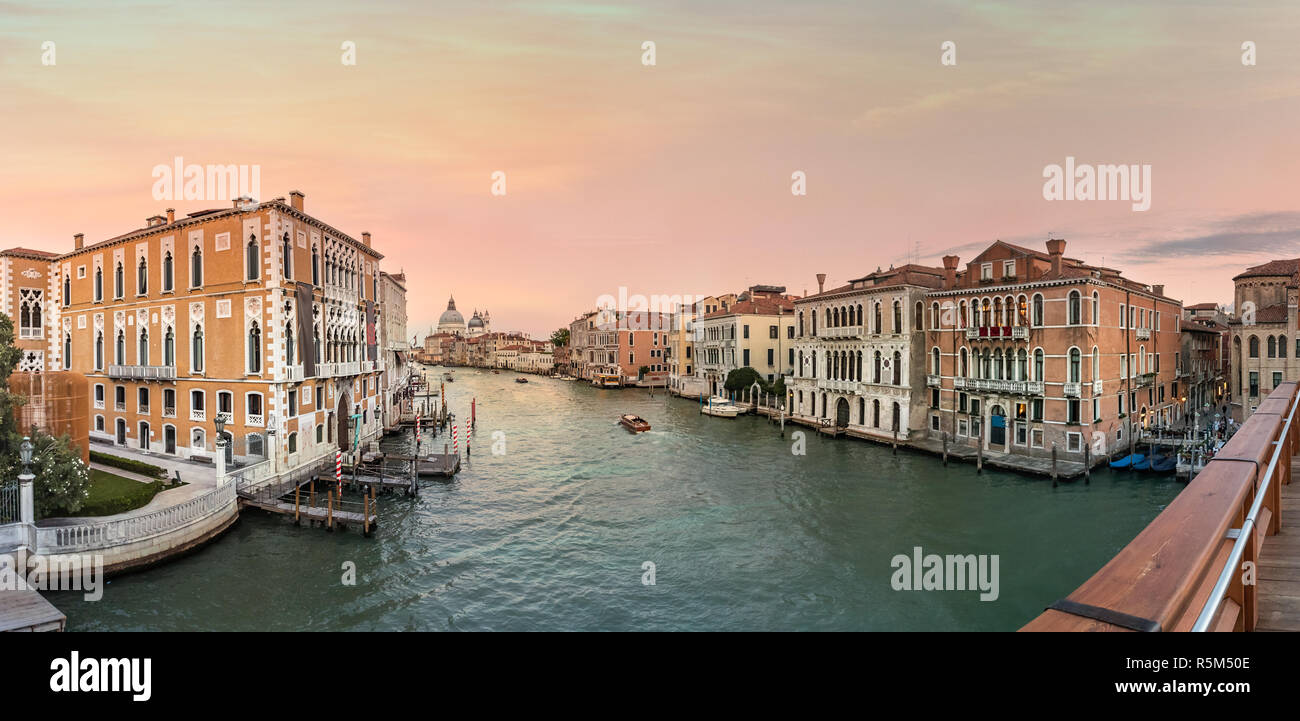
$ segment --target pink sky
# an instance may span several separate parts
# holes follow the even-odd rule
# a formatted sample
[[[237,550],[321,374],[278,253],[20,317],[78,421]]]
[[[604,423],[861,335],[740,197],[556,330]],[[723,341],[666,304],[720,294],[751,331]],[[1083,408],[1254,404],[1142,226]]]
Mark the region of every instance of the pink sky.
[[[264,198],[303,190],[308,212],[356,236],[370,230],[388,271],[406,270],[411,332],[431,326],[453,292],[462,311],[490,308],[495,329],[547,334],[606,294],[716,294],[758,283],[784,284],[795,294],[815,287],[814,273],[828,272],[828,286],[910,258],[933,265],[947,251],[969,258],[996,238],[1040,247],[1050,233],[1068,239],[1067,254],[1118,268],[1187,302],[1230,301],[1232,274],[1270,257],[1300,257],[1300,214],[1293,201],[1300,154],[1300,6],[1288,1],[1227,8],[1208,5],[1003,3],[976,10],[963,3],[660,3],[650,6],[580,3],[228,3],[217,12],[145,2],[0,4],[1,245],[66,251],[79,231],[92,242],[135,228],[171,204],[181,213],[225,203],[153,200],[150,170],[179,156],[199,164],[260,164]],[[1069,156],[1081,163],[1151,164],[1152,210],[1134,213],[1127,202],[1044,201],[1042,169]],[[808,174],[808,195],[789,193],[794,170]],[[508,195],[490,195],[492,172],[506,172]],[[940,65],[941,42],[957,44],[957,65]],[[1256,42],[1258,65],[1243,67],[1241,44]],[[642,42],[656,42],[657,66],[642,66]],[[41,65],[41,43],[56,42],[56,66]],[[357,43],[357,65],[340,63],[343,41]]]

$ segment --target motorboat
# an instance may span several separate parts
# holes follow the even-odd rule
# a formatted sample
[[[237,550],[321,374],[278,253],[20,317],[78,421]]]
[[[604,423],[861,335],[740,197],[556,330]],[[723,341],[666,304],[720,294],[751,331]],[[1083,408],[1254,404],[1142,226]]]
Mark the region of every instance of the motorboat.
[[[718,396],[713,396],[708,399],[707,403],[702,403],[700,410],[702,414],[709,415],[714,417],[733,418],[737,417],[741,412],[739,408],[728,399]]]
[[[651,427],[649,423],[640,417],[632,414],[625,414],[620,417],[619,423],[632,433],[636,433],[648,431]]]
[[[527,383],[529,382],[527,378],[523,377],[517,377],[515,380],[516,383]]]

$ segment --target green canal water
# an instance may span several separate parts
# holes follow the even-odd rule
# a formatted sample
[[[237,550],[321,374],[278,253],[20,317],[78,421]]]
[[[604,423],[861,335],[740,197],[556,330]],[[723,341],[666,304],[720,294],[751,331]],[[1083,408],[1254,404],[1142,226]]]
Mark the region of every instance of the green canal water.
[[[513,376],[462,369],[447,390],[458,419],[468,420],[471,397],[479,402],[471,456],[454,482],[424,481],[418,498],[380,497],[381,526],[371,540],[354,531],[331,533],[248,510],[228,534],[195,554],[151,569],[111,579],[100,602],[84,602],[78,594],[50,594],[76,630],[1014,630],[1091,575],[1160,511],[1182,489],[1178,483],[1140,474],[1100,472],[1089,483],[1063,484],[996,471],[977,475],[973,467],[863,442],[806,435],[806,455],[791,454],[791,425],[785,439],[762,418],[717,419],[701,416],[695,403],[638,390],[598,390],[582,384],[535,377],[518,385]],[[980,601],[977,591],[894,591],[890,559],[917,546],[932,554],[998,554],[1000,595],[996,601]],[[628,411],[646,417],[654,429],[632,436],[615,423]],[[643,562],[655,563],[655,585],[643,585]],[[346,562],[355,563],[356,585],[344,584]],[[395,452],[410,442],[403,438],[384,441]],[[494,437],[505,452],[492,453]]]

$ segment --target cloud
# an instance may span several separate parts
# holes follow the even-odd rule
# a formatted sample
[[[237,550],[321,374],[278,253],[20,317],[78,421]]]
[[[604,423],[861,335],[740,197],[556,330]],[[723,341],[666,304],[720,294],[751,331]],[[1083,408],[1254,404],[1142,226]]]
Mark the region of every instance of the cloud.
[[[1137,238],[1120,257],[1135,261],[1148,261],[1177,258],[1182,259],[1188,256],[1217,257],[1268,256],[1272,258],[1300,256],[1300,212],[1283,211],[1247,214],[1213,221],[1183,237],[1165,238]]]

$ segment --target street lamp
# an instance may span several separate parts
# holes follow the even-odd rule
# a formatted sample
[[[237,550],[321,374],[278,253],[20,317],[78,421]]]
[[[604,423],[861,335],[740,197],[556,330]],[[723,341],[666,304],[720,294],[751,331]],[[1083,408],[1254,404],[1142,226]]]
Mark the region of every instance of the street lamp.
[[[30,464],[32,460],[34,447],[29,437],[25,435],[20,447],[20,456],[23,467],[22,475],[27,476],[31,476]]]

